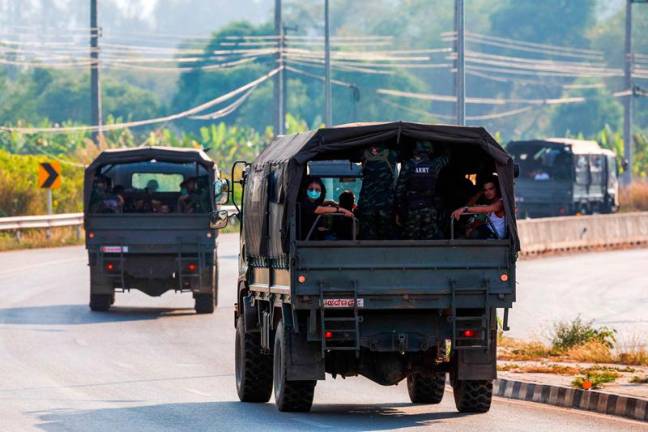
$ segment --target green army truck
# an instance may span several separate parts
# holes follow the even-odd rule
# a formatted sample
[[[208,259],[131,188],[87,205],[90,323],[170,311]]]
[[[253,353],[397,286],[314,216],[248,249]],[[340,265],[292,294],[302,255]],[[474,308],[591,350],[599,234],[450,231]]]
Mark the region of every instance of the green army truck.
[[[159,296],[168,291],[191,292],[195,300],[196,313],[212,313],[217,304],[218,282],[216,238],[218,229],[224,227],[228,220],[227,210],[219,210],[219,205],[228,199],[228,181],[220,179],[218,171],[212,160],[202,150],[156,147],[144,147],[129,149],[104,150],[85,171],[84,204],[84,224],[90,271],[90,308],[94,311],[107,311],[114,302],[116,293],[137,289],[151,296]]]
[[[520,167],[521,175],[516,182],[516,209],[518,217],[547,217],[617,212],[619,205],[619,184],[616,154],[610,150],[602,148],[594,141],[560,138],[550,138],[545,140],[513,141],[507,144],[506,149]]]
[[[235,310],[236,346],[235,358],[236,386],[241,402],[268,402],[274,389],[275,404],[282,411],[307,411],[311,408],[316,382],[329,374],[334,378],[362,375],[386,387],[405,380],[412,403],[440,404],[448,374],[457,408],[460,412],[485,412],[490,408],[493,381],[496,377],[497,309],[504,310],[503,327],[508,328],[508,310],[515,300],[515,264],[519,246],[514,213],[513,179],[515,170],[512,159],[483,128],[439,126],[398,122],[349,125],[276,138],[254,162],[233,168],[234,186],[241,184],[243,195],[240,211],[241,237],[238,300]],[[300,192],[305,177],[317,175],[330,190],[358,190],[362,182],[361,155],[369,145],[384,144],[399,152],[401,166],[412,152],[416,141],[429,141],[450,156],[450,165],[443,175],[465,182],[480,175],[497,173],[508,226],[506,239],[471,240],[462,235],[446,213],[445,238],[438,240],[362,240],[357,238],[359,220],[353,219],[351,240],[316,240],[310,234],[327,226],[321,217],[304,230],[300,225]],[[343,218],[343,214],[326,214],[331,218]]]

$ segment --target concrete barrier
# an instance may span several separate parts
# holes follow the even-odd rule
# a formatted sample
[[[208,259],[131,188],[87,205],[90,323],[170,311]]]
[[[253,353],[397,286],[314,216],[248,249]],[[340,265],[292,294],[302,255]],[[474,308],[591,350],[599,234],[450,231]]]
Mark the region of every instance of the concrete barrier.
[[[528,255],[567,250],[612,247],[648,243],[648,212],[636,212],[606,215],[598,215],[573,217],[563,217],[519,220],[518,225],[522,254]]]

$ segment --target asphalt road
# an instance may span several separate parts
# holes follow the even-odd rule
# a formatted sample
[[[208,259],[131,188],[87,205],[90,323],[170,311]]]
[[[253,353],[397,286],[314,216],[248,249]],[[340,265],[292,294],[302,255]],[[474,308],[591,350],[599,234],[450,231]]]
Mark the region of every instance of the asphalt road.
[[[220,245],[221,305],[214,315],[194,315],[191,295],[169,294],[157,299],[136,293],[118,294],[114,309],[108,313],[91,313],[87,307],[88,279],[84,250],[80,247],[1,253],[0,257],[0,431],[99,431],[252,430],[331,430],[360,431],[404,429],[408,430],[507,431],[593,431],[648,430],[648,425],[595,414],[496,398],[489,414],[467,416],[456,413],[450,391],[439,406],[414,406],[409,403],[405,386],[382,387],[363,378],[328,380],[318,384],[312,414],[286,414],[277,412],[272,404],[242,404],[236,397],[233,373],[233,308],[237,259],[235,236],[222,236]],[[511,324],[520,328],[533,329],[528,318],[561,316],[581,303],[565,303],[564,287],[604,296],[601,305],[608,321],[622,320],[624,306],[632,313],[645,298],[648,277],[636,271],[613,287],[638,297],[608,304],[612,294],[606,295],[606,283],[613,283],[616,276],[600,267],[583,275],[577,270],[603,262],[619,271],[630,271],[634,260],[648,262],[648,251],[627,251],[523,262],[520,267],[520,297]],[[590,295],[584,295],[588,310],[598,301]],[[569,284],[554,284],[560,277],[571,280]],[[541,284],[536,278],[555,282]]]

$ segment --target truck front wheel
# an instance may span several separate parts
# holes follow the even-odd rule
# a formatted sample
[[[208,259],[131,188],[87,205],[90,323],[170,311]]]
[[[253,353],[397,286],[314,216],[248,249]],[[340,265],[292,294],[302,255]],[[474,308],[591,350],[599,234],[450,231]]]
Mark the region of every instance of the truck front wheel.
[[[235,359],[235,371],[237,392],[240,400],[244,402],[259,402],[264,403],[269,401],[272,393],[272,357],[261,352],[260,333],[246,333],[243,318],[239,317],[236,324]]]
[[[439,404],[442,400],[444,394],[446,377],[444,372],[430,374],[414,373],[410,374],[407,378],[407,384],[409,396],[412,403],[427,404]]]
[[[297,381],[287,381],[287,361],[289,357],[286,334],[283,325],[280,321],[275,335],[274,352],[273,373],[275,404],[280,411],[299,412],[307,412],[311,410],[316,382],[315,380]]]
[[[456,408],[459,412],[474,413],[484,413],[490,410],[492,398],[493,385],[492,381],[484,381],[456,380],[453,384],[453,390]]]

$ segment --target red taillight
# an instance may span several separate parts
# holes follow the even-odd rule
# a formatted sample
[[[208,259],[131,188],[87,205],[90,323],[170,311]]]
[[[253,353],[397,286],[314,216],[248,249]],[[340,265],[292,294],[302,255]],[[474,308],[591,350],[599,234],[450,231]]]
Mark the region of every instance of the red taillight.
[[[110,262],[106,262],[104,267],[107,272],[113,272],[115,269],[115,267],[114,263]]]
[[[95,235],[95,233],[94,232],[90,232],[89,231],[88,236],[90,239],[94,239]]]
[[[305,275],[299,275],[298,278],[298,282],[302,284],[306,282],[306,278]]]
[[[475,337],[477,333],[476,331],[471,329],[468,329],[463,331],[463,337],[470,338],[471,338]]]
[[[195,263],[188,263],[186,267],[187,271],[191,273],[195,273],[197,271],[198,267],[199,266]]]
[[[333,332],[329,331],[326,331],[324,335],[325,339],[332,339],[333,337]]]
[[[500,280],[503,282],[507,282],[509,279],[508,274],[504,273],[503,272],[500,276]]]

